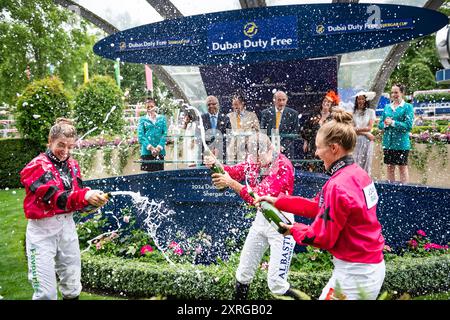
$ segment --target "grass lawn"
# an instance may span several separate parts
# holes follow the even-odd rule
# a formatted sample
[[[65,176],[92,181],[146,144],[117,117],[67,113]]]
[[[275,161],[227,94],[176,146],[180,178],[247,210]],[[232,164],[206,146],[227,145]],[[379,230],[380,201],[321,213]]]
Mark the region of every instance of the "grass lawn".
[[[25,233],[27,222],[23,212],[23,199],[25,194],[23,189],[14,189],[12,190],[1,190],[0,193],[0,285],[0,297],[6,300],[30,300],[32,296],[33,292],[32,288],[27,278],[27,264],[24,247]],[[79,299],[90,300],[95,300],[118,299],[110,296],[104,296],[83,292]]]
[[[24,246],[26,225],[27,221],[23,212],[23,207],[24,189],[13,189],[11,190],[0,190],[0,299],[13,300],[27,300],[31,299],[33,293],[32,288],[27,279],[27,265]],[[80,296],[80,300],[99,300],[120,299],[113,296],[99,295],[86,292],[82,292]],[[450,300],[450,292],[446,293],[434,294],[413,298],[419,300]]]

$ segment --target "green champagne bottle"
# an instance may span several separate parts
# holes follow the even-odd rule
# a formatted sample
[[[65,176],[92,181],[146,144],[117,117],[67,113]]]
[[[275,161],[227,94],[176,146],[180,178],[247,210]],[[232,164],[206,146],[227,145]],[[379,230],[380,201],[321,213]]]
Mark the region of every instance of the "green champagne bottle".
[[[225,174],[225,172],[222,166],[218,160],[216,159],[214,164],[212,165],[210,169],[212,171],[212,175],[214,173],[222,174]],[[224,191],[226,188],[227,187],[219,189],[217,190],[221,191]],[[213,152],[209,151],[210,155],[212,155],[212,153]]]
[[[290,225],[292,224],[286,216],[274,206],[266,201],[263,201],[260,203],[261,207],[261,211],[263,215],[266,219],[280,234],[284,234],[287,230],[286,228],[280,226],[280,222],[285,224]],[[255,199],[256,198],[254,192],[250,188],[248,192],[251,197]]]
[[[98,210],[100,208],[96,206],[91,204],[89,204],[86,206],[81,210],[79,212],[84,215],[89,215],[89,214],[94,212]],[[105,195],[108,200],[112,197],[111,193],[107,192]]]

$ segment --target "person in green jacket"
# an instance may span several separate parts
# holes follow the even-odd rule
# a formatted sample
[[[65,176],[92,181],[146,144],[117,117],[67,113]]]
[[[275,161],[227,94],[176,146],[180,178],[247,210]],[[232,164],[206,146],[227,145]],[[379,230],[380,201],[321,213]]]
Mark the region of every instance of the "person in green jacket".
[[[387,179],[390,181],[395,181],[395,167],[399,166],[400,180],[403,183],[407,183],[409,179],[408,168],[407,164],[409,151],[411,148],[410,137],[410,133],[412,129],[414,118],[414,113],[413,106],[402,99],[405,92],[405,86],[398,84],[391,87],[391,103],[386,105],[379,122],[379,129],[383,131],[383,140],[384,162],[387,166]]]
[[[165,116],[157,114],[157,109],[155,101],[152,99],[147,99],[145,103],[147,111],[145,116],[140,117],[138,127],[138,140],[141,146],[141,158],[143,161],[148,160],[157,160],[164,161],[167,130],[167,126]],[[164,170],[164,162],[152,163],[145,163],[144,161],[141,165],[141,170],[146,171],[155,171]]]

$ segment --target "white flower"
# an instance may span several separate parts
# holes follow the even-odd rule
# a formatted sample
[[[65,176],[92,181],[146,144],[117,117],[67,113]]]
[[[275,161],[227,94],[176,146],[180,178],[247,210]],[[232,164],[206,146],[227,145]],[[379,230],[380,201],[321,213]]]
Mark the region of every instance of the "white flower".
[[[37,119],[41,117],[41,115],[35,114],[33,116],[34,119]]]

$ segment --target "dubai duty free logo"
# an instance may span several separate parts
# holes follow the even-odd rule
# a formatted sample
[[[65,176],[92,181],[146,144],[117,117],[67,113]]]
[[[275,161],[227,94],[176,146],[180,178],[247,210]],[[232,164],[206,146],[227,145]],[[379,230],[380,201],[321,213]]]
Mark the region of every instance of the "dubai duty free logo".
[[[323,34],[325,30],[325,29],[324,25],[320,24],[321,25],[317,25],[316,28],[316,33],[319,34]]]
[[[258,32],[258,27],[255,22],[250,22],[246,24],[245,23],[244,30],[244,34],[249,37],[251,38],[252,37]]]

